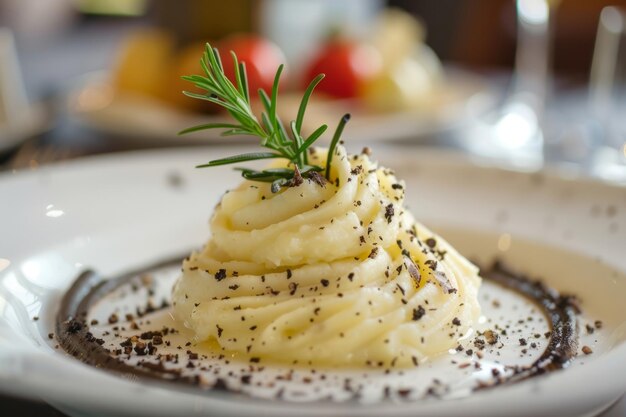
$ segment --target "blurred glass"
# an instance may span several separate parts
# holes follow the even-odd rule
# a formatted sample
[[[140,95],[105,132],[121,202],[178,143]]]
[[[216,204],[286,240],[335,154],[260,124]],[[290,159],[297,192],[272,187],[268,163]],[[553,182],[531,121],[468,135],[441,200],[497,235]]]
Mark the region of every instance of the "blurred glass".
[[[0,0],[0,26],[4,26],[12,29],[18,38],[35,39],[42,40],[47,36],[59,33],[67,28],[72,22],[75,17],[72,0]]]
[[[32,105],[27,96],[16,51],[14,37],[12,31],[7,28],[0,27],[0,154],[18,144],[26,137],[40,132],[46,122],[46,114],[41,105]]]
[[[30,107],[29,106],[15,48],[13,33],[8,28],[0,28],[0,141],[4,139],[2,133],[5,128],[9,128],[14,124],[18,123]]]
[[[605,179],[626,182],[626,122],[624,118],[626,111],[626,81],[624,77],[626,70],[626,44],[624,40],[626,33],[626,12],[616,7],[607,7],[602,10],[599,22],[590,79],[589,102],[592,129],[588,133],[593,136],[593,141],[597,142],[590,167],[592,174]]]
[[[626,87],[624,76],[626,72],[626,55],[624,38],[626,17],[624,11],[614,7],[607,7],[602,10],[599,18],[588,89],[579,89],[566,93],[562,93],[551,103],[546,120],[546,141],[544,151],[548,161],[570,171],[589,174],[607,180],[626,183],[626,120],[623,116],[626,112]]]
[[[516,8],[518,29],[514,72],[510,91],[499,110],[477,121],[470,138],[469,147],[471,151],[481,156],[491,158],[516,167],[535,169],[543,164],[543,150],[544,136],[542,126],[545,103],[550,85],[549,67],[550,59],[550,25],[552,10],[559,2],[544,0],[516,0]]]

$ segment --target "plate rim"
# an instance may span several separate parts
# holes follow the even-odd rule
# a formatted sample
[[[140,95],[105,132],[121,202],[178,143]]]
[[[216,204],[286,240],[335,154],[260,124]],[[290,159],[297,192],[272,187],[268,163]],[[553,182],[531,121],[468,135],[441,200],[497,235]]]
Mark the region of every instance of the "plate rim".
[[[57,172],[71,166],[73,170],[80,171],[86,169],[102,169],[115,164],[125,164],[128,158],[142,158],[153,159],[166,158],[165,154],[171,154],[172,149],[156,149],[158,150],[124,152],[122,159],[119,154],[113,154],[99,155],[39,168],[37,171],[24,171],[0,175],[0,189],[7,184],[15,180],[25,179],[34,180],[43,173]],[[435,151],[431,150],[425,151],[421,150],[421,157],[428,158],[438,157],[449,161],[449,152],[440,150]],[[605,186],[622,190],[626,188],[608,183],[600,180],[583,181],[582,184],[587,184]],[[197,155],[199,149],[179,148],[180,158],[186,158],[192,154]],[[548,175],[555,175],[555,178],[569,182],[573,181],[578,182],[582,180],[578,179],[574,179],[565,177],[555,174],[545,173]],[[608,353],[618,355],[614,352],[620,352],[619,355],[626,355],[626,344],[623,344],[619,349]],[[222,151],[232,148],[232,146],[223,146],[218,148],[212,147],[206,149]],[[468,164],[472,166],[471,159],[461,154],[457,154],[456,157],[461,157]],[[488,166],[477,166],[478,168],[499,169],[498,167]],[[397,149],[388,149],[382,152],[402,152]],[[594,362],[605,358],[594,359]],[[2,350],[0,350],[0,360],[2,355]],[[1,389],[4,384],[0,384]]]

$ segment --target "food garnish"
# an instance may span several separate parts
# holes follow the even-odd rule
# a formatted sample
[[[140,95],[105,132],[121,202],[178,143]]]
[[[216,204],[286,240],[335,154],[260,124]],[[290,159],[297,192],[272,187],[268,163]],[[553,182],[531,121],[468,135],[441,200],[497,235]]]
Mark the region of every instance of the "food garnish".
[[[283,187],[299,185],[304,177],[319,183],[323,182],[320,172],[324,172],[324,179],[330,180],[330,165],[332,158],[332,151],[325,167],[309,163],[309,149],[322,135],[329,128],[325,123],[307,136],[302,131],[303,120],[309,100],[315,88],[324,78],[324,74],[320,74],[311,81],[302,98],[297,115],[296,120],[290,121],[288,131],[277,112],[278,87],[284,66],[280,65],[276,73],[270,97],[262,88],[257,91],[264,109],[259,120],[252,110],[245,63],[238,60],[236,54],[231,50],[231,56],[236,70],[234,83],[227,77],[218,50],[207,43],[201,62],[205,75],[192,75],[182,77],[207,93],[201,94],[185,91],[184,94],[190,97],[211,102],[223,107],[234,119],[234,123],[210,123],[198,125],[181,131],[182,134],[209,129],[225,129],[221,136],[247,135],[260,138],[260,145],[271,151],[247,153],[210,161],[196,167],[203,168],[264,159],[282,158],[290,161],[287,167],[258,170],[246,168],[237,168],[247,180],[272,183],[272,191],[277,192]],[[346,113],[339,121],[329,148],[334,149],[350,116]]]

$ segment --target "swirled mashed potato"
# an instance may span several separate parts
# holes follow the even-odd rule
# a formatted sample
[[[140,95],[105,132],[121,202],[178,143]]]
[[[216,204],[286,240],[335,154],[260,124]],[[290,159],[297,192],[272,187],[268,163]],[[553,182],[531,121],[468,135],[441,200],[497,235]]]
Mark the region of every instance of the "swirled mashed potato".
[[[236,189],[224,195],[211,220],[212,236],[207,245],[184,261],[182,274],[173,291],[176,316],[195,333],[196,341],[208,341],[224,352],[249,358],[253,362],[263,361],[305,365],[396,367],[414,366],[459,345],[458,339],[466,334],[480,314],[477,293],[481,281],[477,269],[446,242],[416,221],[403,206],[405,187],[389,170],[378,166],[365,154],[348,156],[342,146],[338,147],[332,163],[331,182],[322,185],[310,180],[276,193],[271,192],[269,184],[245,181]],[[310,155],[310,163],[324,166],[327,153],[319,149]]]

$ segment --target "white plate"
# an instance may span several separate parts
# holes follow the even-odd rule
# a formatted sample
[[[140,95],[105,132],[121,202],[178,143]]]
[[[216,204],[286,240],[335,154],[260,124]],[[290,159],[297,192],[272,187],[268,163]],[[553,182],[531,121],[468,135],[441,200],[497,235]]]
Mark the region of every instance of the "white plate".
[[[0,303],[0,389],[5,392],[46,399],[72,415],[142,415],[151,416],[192,415],[303,415],[389,415],[434,416],[499,415],[584,416],[599,412],[626,391],[626,276],[626,189],[595,182],[562,179],[551,175],[516,173],[475,166],[458,156],[420,149],[397,151],[380,149],[376,156],[408,182],[408,203],[418,218],[441,231],[467,255],[485,258],[498,254],[529,273],[543,276],[547,282],[559,289],[580,295],[587,320],[602,319],[604,328],[583,340],[595,350],[591,356],[579,356],[568,369],[510,386],[503,386],[456,400],[431,400],[415,403],[362,405],[321,403],[303,404],[258,400],[228,394],[181,392],[119,378],[85,365],[58,352],[48,338],[59,299],[80,270],[90,266],[106,276],[165,259],[200,245],[207,238],[207,218],[221,193],[238,182],[238,174],[228,169],[194,170],[194,164],[233,152],[232,147],[133,153],[85,159],[60,166],[45,167],[35,171],[1,176]]]
[[[442,86],[428,101],[428,106],[419,110],[389,113],[376,113],[368,112],[351,102],[340,100],[316,100],[320,95],[315,96],[308,106],[305,127],[311,131],[326,122],[331,128],[349,108],[353,117],[344,135],[348,139],[354,138],[363,141],[386,141],[391,140],[414,141],[448,130],[461,127],[477,116],[492,108],[496,100],[495,90],[484,78],[466,71],[447,67],[445,73],[445,81]],[[224,116],[197,113],[176,108],[164,102],[142,96],[114,93],[106,72],[96,72],[77,80],[75,89],[69,94],[68,107],[70,116],[87,127],[133,143],[144,145],[174,145],[232,141],[232,137],[224,139],[218,130],[205,131],[179,137],[176,133],[191,126],[204,123],[224,121]],[[295,119],[301,93],[285,93],[278,106],[285,119]]]

